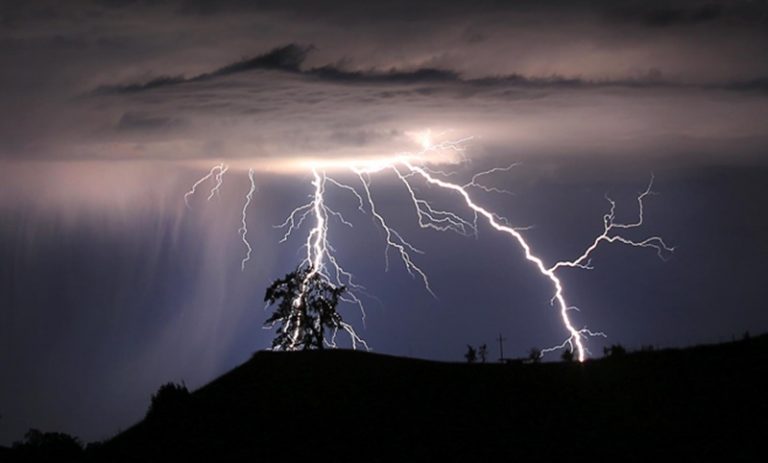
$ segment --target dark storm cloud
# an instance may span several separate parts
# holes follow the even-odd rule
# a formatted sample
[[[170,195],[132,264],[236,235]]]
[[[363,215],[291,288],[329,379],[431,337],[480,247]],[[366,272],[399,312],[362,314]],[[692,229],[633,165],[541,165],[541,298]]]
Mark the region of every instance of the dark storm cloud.
[[[345,84],[403,84],[426,83],[452,83],[480,87],[565,87],[569,88],[586,87],[662,87],[703,88],[745,90],[765,90],[768,78],[758,78],[747,81],[710,84],[696,84],[666,80],[658,70],[650,70],[646,76],[629,79],[616,79],[592,80],[554,75],[546,77],[528,77],[517,74],[466,79],[457,72],[452,70],[431,68],[419,68],[408,71],[393,69],[386,71],[377,70],[357,71],[344,69],[336,65],[329,64],[309,69],[302,69],[302,65],[314,47],[289,44],[251,58],[238,61],[209,72],[190,77],[178,76],[160,76],[146,82],[121,85],[102,85],[95,90],[93,94],[130,93],[189,83],[200,82],[256,70],[275,70],[304,76],[323,81]]]
[[[324,81],[353,84],[360,83],[402,84],[406,83],[459,82],[463,81],[457,73],[449,70],[423,68],[410,71],[389,70],[385,72],[373,70],[369,71],[348,71],[332,65],[325,65],[320,67],[304,70],[300,68],[308,53],[313,47],[290,44],[272,50],[256,57],[235,62],[210,72],[187,78],[183,76],[161,76],[144,83],[120,85],[102,85],[94,91],[95,94],[114,93],[129,93],[188,83],[200,82],[256,70],[275,70],[302,75]],[[520,77],[518,83],[527,80]],[[495,79],[483,79],[484,83]]]
[[[119,86],[103,86],[96,90],[96,93],[127,93],[192,82],[200,82],[213,79],[217,77],[222,77],[254,70],[282,70],[288,72],[300,72],[299,67],[312,47],[290,44],[285,46],[276,48],[264,54],[248,59],[241,60],[210,72],[187,78],[180,76],[163,76],[155,78],[145,83]]]
[[[731,50],[742,56],[754,54],[756,60],[739,60],[737,70],[742,73],[750,68],[765,73],[766,58],[755,53],[766,40],[765,24],[767,8],[765,2],[702,3],[689,1],[628,3],[614,2],[447,2],[390,2],[384,3],[334,2],[332,6],[305,1],[283,2],[134,2],[128,7],[106,7],[104,3],[76,2],[69,9],[50,2],[7,2],[1,13],[11,34],[24,28],[35,33],[18,34],[17,40],[27,41],[53,35],[62,41],[93,49],[99,43],[122,43],[134,49],[130,60],[140,65],[143,59],[174,48],[178,51],[210,48],[213,43],[219,44],[217,55],[248,56],[256,50],[287,43],[314,43],[318,48],[318,61],[323,65],[346,59],[348,69],[428,67],[476,73],[475,77],[516,73],[528,77],[541,77],[537,54],[556,53],[558,59],[547,59],[555,74],[592,80],[600,74],[627,75],[621,52],[644,51],[635,57],[641,72],[654,67],[675,77],[683,67]],[[145,34],[136,34],[131,19],[140,18]],[[684,36],[674,31],[658,31],[654,24],[665,25],[662,29],[686,28]],[[166,63],[179,68],[177,57],[165,55]],[[262,67],[270,63],[244,61],[239,65]],[[731,38],[715,41],[715,35],[727,33]],[[235,61],[219,61],[220,72],[238,71],[224,69],[222,63]],[[578,60],[570,60],[568,54],[581,54]],[[292,64],[288,63],[272,63],[278,67]],[[181,75],[173,71],[170,78]],[[697,76],[706,80],[712,76]]]
[[[380,153],[405,147],[385,144],[386,137],[338,136],[342,133],[403,133],[431,126],[481,135],[488,144],[513,140],[537,151],[552,151],[556,140],[571,151],[589,151],[596,148],[574,138],[579,133],[644,144],[677,138],[677,151],[708,149],[713,138],[722,138],[731,126],[704,130],[727,105],[735,129],[726,138],[761,140],[767,135],[753,124],[763,115],[752,93],[764,94],[768,63],[764,50],[768,35],[759,18],[765,3],[730,3],[717,15],[705,15],[708,4],[685,1],[669,3],[563,2],[442,2],[334,3],[333,7],[312,2],[77,2],[63,5],[44,2],[4,2],[0,10],[5,25],[0,31],[0,104],[16,117],[0,120],[0,157],[7,159],[97,158],[102,159],[240,157],[284,156],[283,152],[310,155],[333,154],[335,147],[361,146],[359,140]],[[650,27],[642,18],[663,9],[679,10],[685,21],[666,27]],[[658,113],[676,114],[662,125],[656,121]],[[621,148],[605,141],[599,150],[610,151]],[[624,11],[624,18],[608,19],[614,10]]]
[[[120,134],[120,152],[129,149],[133,156],[183,159],[206,157],[210,152],[216,157],[280,158],[286,152],[296,156],[337,156],[357,154],[395,152],[406,148],[407,133],[429,126],[480,136],[488,144],[512,143],[534,152],[558,151],[567,145],[570,152],[635,152],[652,147],[668,153],[709,152],[727,142],[753,146],[746,151],[759,152],[768,135],[760,121],[764,113],[765,78],[738,82],[699,83],[670,80],[656,69],[634,78],[612,79],[589,79],[584,77],[504,75],[470,77],[453,70],[420,67],[358,70],[348,68],[343,59],[336,64],[310,63],[317,46],[289,44],[188,77],[157,77],[145,83],[105,84],[85,98],[88,108],[99,113],[108,108],[129,108],[115,126]],[[110,126],[99,132],[101,142],[110,144]],[[125,119],[127,114],[153,118],[149,121]],[[143,130],[124,131],[130,124]],[[139,151],[125,144],[141,144]],[[183,138],[185,145],[171,146]],[[185,125],[173,123],[183,118]],[[149,138],[150,122],[154,131]],[[587,140],[581,135],[593,133]]]

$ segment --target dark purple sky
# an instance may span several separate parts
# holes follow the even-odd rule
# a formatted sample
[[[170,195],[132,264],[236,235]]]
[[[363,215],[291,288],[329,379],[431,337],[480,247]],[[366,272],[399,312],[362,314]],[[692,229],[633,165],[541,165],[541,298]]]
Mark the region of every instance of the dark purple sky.
[[[281,231],[273,228],[312,192],[310,173],[295,160],[361,160],[419,149],[411,134],[429,129],[445,140],[471,136],[462,164],[431,162],[430,167],[454,171],[465,182],[477,171],[518,162],[513,170],[486,178],[489,184],[512,191],[514,196],[473,192],[477,200],[520,227],[536,252],[549,264],[579,254],[601,230],[607,192],[618,202],[619,220],[633,221],[637,213],[635,197],[655,174],[654,196],[647,198],[644,228],[630,237],[661,236],[677,250],[666,263],[651,250],[608,245],[594,253],[594,270],[560,271],[578,325],[605,332],[609,338],[590,340],[589,348],[598,356],[605,344],[677,346],[730,339],[733,334],[768,331],[763,262],[768,256],[768,9],[766,1],[698,2],[613,1],[449,2],[277,2],[127,1],[4,1],[0,6],[0,280],[0,444],[19,439],[29,427],[69,432],[88,441],[107,437],[139,420],[158,385],[171,380],[198,387],[270,345],[272,333],[262,329],[264,288],[298,264],[304,233],[280,245]],[[488,344],[496,358],[495,336],[504,333],[507,355],[525,355],[529,348],[557,345],[567,336],[550,301],[551,289],[510,240],[481,224],[477,238],[420,229],[406,191],[391,173],[371,177],[379,212],[424,254],[413,257],[430,277],[437,300],[407,274],[393,253],[385,273],[383,233],[348,193],[329,189],[327,200],[354,224],[353,230],[334,222],[329,233],[340,260],[370,292],[365,327],[355,307],[342,307],[342,314],[377,352],[444,360],[460,360],[467,344]],[[220,196],[207,203],[204,190],[185,209],[184,192],[219,161],[230,165]],[[244,248],[237,232],[250,167],[254,167],[257,190],[247,218],[254,257],[244,271],[239,270]],[[468,214],[456,198],[420,183],[418,192],[442,207]],[[341,170],[333,178],[354,182],[355,177]]]

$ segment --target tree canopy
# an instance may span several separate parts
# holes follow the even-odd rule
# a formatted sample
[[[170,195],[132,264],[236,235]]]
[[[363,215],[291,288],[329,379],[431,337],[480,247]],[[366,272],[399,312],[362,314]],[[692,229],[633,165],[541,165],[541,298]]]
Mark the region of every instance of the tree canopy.
[[[265,326],[277,326],[277,334],[272,344],[273,350],[298,350],[323,349],[326,343],[325,333],[326,329],[334,332],[343,327],[342,317],[335,309],[346,288],[334,285],[310,266],[304,265],[273,282],[266,290],[265,301],[276,307],[272,315],[265,321]]]

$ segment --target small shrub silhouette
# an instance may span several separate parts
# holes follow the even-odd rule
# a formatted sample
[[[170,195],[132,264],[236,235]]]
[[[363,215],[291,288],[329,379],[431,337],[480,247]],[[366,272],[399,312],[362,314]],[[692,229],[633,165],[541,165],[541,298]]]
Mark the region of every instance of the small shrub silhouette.
[[[541,349],[534,347],[532,348],[531,348],[528,355],[528,359],[530,363],[538,363],[541,361],[542,353]]]
[[[465,358],[468,363],[473,363],[477,360],[476,352],[475,348],[471,345],[467,345],[467,351],[465,354]]]
[[[608,346],[604,347],[603,352],[604,352],[604,356],[612,358],[621,357],[626,354],[626,349],[622,345],[618,344],[614,344],[609,347]]]

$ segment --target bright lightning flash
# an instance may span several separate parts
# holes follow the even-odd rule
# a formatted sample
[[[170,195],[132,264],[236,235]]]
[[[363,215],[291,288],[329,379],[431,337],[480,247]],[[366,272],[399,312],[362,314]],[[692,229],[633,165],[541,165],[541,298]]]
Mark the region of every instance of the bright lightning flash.
[[[512,170],[515,164],[474,174],[469,182],[459,183],[445,180],[453,174],[426,168],[427,155],[443,151],[452,151],[463,155],[464,146],[470,139],[432,144],[432,133],[428,131],[413,137],[423,146],[420,152],[401,154],[388,159],[364,162],[348,160],[334,162],[308,162],[305,167],[312,172],[314,190],[309,202],[294,209],[279,227],[286,230],[280,242],[284,242],[311,217],[314,224],[309,231],[304,246],[306,253],[301,265],[310,268],[301,287],[306,292],[309,280],[318,275],[333,287],[344,286],[348,289],[343,301],[359,306],[365,322],[365,310],[358,293],[365,289],[353,281],[353,275],[341,266],[334,254],[335,250],[328,238],[329,224],[332,218],[345,226],[354,227],[341,213],[330,208],[325,201],[326,188],[330,185],[354,195],[360,212],[369,211],[376,224],[383,230],[385,239],[385,262],[388,270],[390,250],[394,252],[410,275],[421,280],[427,291],[434,296],[427,274],[414,262],[413,255],[424,253],[412,245],[390,225],[377,209],[372,191],[371,176],[384,171],[391,171],[407,191],[421,228],[454,232],[465,236],[476,235],[480,218],[493,229],[508,236],[522,251],[525,258],[539,274],[551,283],[553,293],[550,302],[558,311],[568,337],[561,344],[542,350],[542,354],[561,349],[576,351],[579,362],[587,359],[586,339],[605,334],[574,325],[568,312],[577,309],[567,302],[562,282],[556,273],[563,268],[591,269],[591,258],[601,243],[617,243],[633,247],[654,249],[662,259],[674,250],[658,236],[651,236],[642,240],[634,240],[621,235],[621,231],[638,228],[644,224],[644,199],[652,194],[653,176],[644,191],[638,195],[638,220],[628,223],[616,222],[616,202],[608,197],[610,209],[603,217],[603,230],[579,257],[548,265],[536,254],[522,232],[527,229],[512,227],[508,220],[480,205],[471,195],[472,188],[488,193],[512,194],[510,191],[483,184],[479,179],[490,174]],[[464,218],[455,212],[437,209],[416,193],[413,183],[416,179],[456,195],[472,214],[472,218]],[[253,250],[246,238],[247,230],[246,212],[255,191],[254,170],[250,168],[248,175],[251,184],[242,212],[242,226],[239,232],[247,251],[241,265],[244,270]],[[213,198],[219,191],[227,165],[219,164],[211,169],[208,174],[196,182],[184,197],[186,204],[200,184],[212,178],[216,181],[208,199]],[[354,174],[360,182],[358,188],[328,176],[327,167],[342,168]],[[299,316],[282,320],[285,333],[291,331],[292,345],[287,349],[292,351],[301,328],[298,324]],[[368,346],[349,324],[342,323],[343,330],[349,335],[353,347]],[[335,332],[327,345],[336,347]],[[301,303],[302,294],[293,301],[295,306]]]
[[[204,176],[195,182],[190,189],[184,196],[184,200],[187,208],[191,208],[189,201],[189,198],[196,193],[196,188],[206,181],[212,178],[215,178],[216,184],[211,190],[207,199],[210,200],[219,193],[223,182],[223,176],[229,167],[222,163],[215,166]]]
[[[365,314],[362,302],[355,293],[355,290],[364,290],[361,286],[353,282],[353,276],[342,268],[332,253],[333,249],[328,240],[328,229],[329,217],[334,217],[346,226],[353,227],[339,212],[333,210],[325,204],[324,195],[326,185],[329,179],[324,172],[313,169],[313,181],[314,191],[310,202],[293,210],[284,223],[277,228],[288,228],[281,242],[285,242],[293,232],[299,228],[309,214],[313,215],[316,224],[310,231],[305,242],[306,256],[299,266],[307,266],[309,269],[301,286],[301,293],[293,300],[293,306],[298,309],[303,299],[312,278],[318,276],[334,287],[345,286],[350,289],[340,298],[345,302],[356,304],[361,310],[364,318]],[[285,332],[291,331],[289,350],[295,349],[298,336],[301,329],[299,317],[288,316],[284,319],[276,319],[274,323],[283,322],[283,328]],[[341,327],[350,337],[354,349],[359,344],[368,349],[367,344],[348,323],[341,321]],[[336,330],[329,341],[324,341],[331,347],[336,347]],[[332,183],[345,187],[331,178]],[[322,327],[316,326],[317,331],[322,331]],[[320,323],[319,318],[315,323]]]

